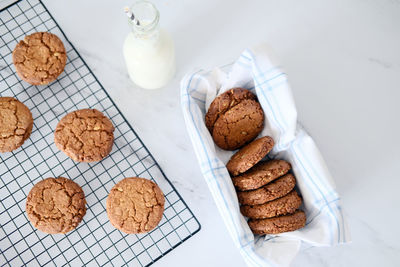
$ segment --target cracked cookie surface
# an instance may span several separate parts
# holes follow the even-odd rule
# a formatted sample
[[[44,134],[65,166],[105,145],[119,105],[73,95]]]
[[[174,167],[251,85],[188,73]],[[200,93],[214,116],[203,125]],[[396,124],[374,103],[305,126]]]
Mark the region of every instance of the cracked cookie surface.
[[[250,219],[248,222],[249,226],[254,234],[260,234],[258,235],[269,234],[277,234],[285,232],[294,231],[301,228],[305,226],[306,220],[306,216],[303,211],[298,210],[295,213],[272,218],[262,219]]]
[[[241,213],[245,216],[250,218],[257,219],[269,218],[293,213],[302,205],[302,200],[295,190],[292,190],[290,193],[282,197],[268,202],[263,204],[257,205],[242,205],[240,209]]]
[[[242,148],[231,157],[226,166],[230,174],[234,176],[238,175],[246,171],[252,167],[266,156],[272,149],[274,145],[274,142],[272,138],[268,136],[265,136],[253,141]]]
[[[64,46],[61,40],[54,34],[46,32],[37,32],[27,36],[17,44],[12,54],[14,63],[18,76],[23,80],[33,85],[44,85],[54,80],[63,72],[67,58]]]
[[[214,125],[219,116],[223,114],[228,110],[238,104],[242,101],[246,99],[256,99],[255,95],[249,91],[243,88],[233,88],[216,97],[210,105],[205,117],[205,122],[208,129],[212,134]]]
[[[95,109],[82,109],[70,113],[63,117],[57,125],[55,132],[55,145],[74,161],[85,162],[90,162],[99,161],[108,155],[111,151],[114,140],[114,127],[111,121],[99,111]]]
[[[290,163],[283,160],[271,160],[267,161],[260,162],[253,167],[248,171],[238,176],[232,178],[233,183],[237,190],[242,191],[252,190],[257,189],[263,186],[288,173],[291,168]]]
[[[32,115],[29,109],[22,103],[16,99],[11,97],[0,97],[0,153],[10,152],[16,149],[22,145],[26,139],[28,139],[32,131],[33,124],[33,120]]]
[[[58,178],[48,178],[37,183],[31,190],[28,195],[26,203],[26,210],[28,218],[35,228],[43,232],[51,234],[62,233],[66,233],[76,228],[82,220],[87,211],[85,206],[86,202],[84,193],[81,187],[70,179],[60,177]]]
[[[262,131],[264,120],[264,114],[260,105],[256,100],[256,96],[246,89],[240,88],[234,88],[226,92],[215,98],[207,112],[205,119],[205,123],[211,134],[216,145],[225,150],[234,150],[243,146],[255,138]]]
[[[244,205],[258,205],[263,204],[269,201],[271,201],[286,195],[295,187],[296,181],[295,177],[289,173],[266,185],[258,189],[247,191],[238,191],[237,194],[239,202]]]
[[[112,188],[107,198],[106,204],[107,214],[112,225],[116,228],[128,234],[135,234],[148,232],[155,228],[161,220],[164,209],[164,196],[160,188],[153,182],[147,179],[135,177],[123,179]]]

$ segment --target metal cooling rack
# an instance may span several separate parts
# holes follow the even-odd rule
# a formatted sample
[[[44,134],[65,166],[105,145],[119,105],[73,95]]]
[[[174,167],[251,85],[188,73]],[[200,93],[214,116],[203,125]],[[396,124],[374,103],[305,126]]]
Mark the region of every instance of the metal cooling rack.
[[[0,11],[0,96],[13,96],[28,106],[34,116],[34,127],[30,138],[15,152],[0,154],[0,266],[54,266],[113,265],[146,266],[155,262],[200,230],[200,224],[173,186],[168,180],[152,156],[110,98],[107,93],[61,30],[44,5],[38,0],[21,0]],[[78,183],[84,190],[87,202],[87,212],[81,224],[74,230],[65,235],[49,235],[36,230],[28,220],[25,211],[25,199],[33,185],[44,178],[59,176],[67,177]],[[123,178],[137,176],[153,180],[160,186],[166,198],[165,211],[159,226],[147,234],[135,235],[127,235],[114,228],[108,221],[105,206],[106,198],[112,186]],[[115,143],[109,156],[100,162],[91,164],[74,162],[57,149],[53,140],[53,132],[59,120],[68,112],[89,107],[98,109],[111,119],[115,127]],[[36,87],[21,81],[16,75],[12,60],[12,51],[18,42],[26,35],[38,31],[49,31],[61,37],[67,51],[68,58],[65,70],[56,81],[47,86]]]

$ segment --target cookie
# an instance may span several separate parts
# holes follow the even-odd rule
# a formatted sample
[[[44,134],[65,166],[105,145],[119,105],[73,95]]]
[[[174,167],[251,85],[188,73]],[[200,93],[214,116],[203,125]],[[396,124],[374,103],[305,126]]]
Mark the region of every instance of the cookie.
[[[74,161],[85,162],[90,162],[99,161],[108,155],[111,151],[114,140],[114,127],[111,121],[99,111],[95,109],[83,109],[72,112],[68,114],[60,120],[56,127],[55,134],[55,145]]]
[[[230,174],[234,176],[238,175],[246,171],[252,167],[266,156],[272,149],[274,145],[274,142],[272,138],[268,136],[264,136],[252,142],[241,149],[232,156],[228,162],[226,166]]]
[[[286,195],[295,187],[296,181],[295,177],[291,174],[286,174],[280,178],[256,190],[237,192],[238,199],[241,204],[246,205],[259,205],[276,199]]]
[[[237,190],[242,191],[252,190],[257,189],[263,186],[287,173],[291,168],[291,164],[283,160],[271,160],[269,161],[260,162],[256,165],[247,172],[238,176],[232,178],[233,183]]]
[[[20,147],[29,137],[32,131],[33,125],[33,118],[31,113],[29,109],[22,103],[16,99],[11,97],[0,97],[0,153],[10,152]]]
[[[76,228],[82,220],[86,212],[86,202],[83,190],[80,186],[71,180],[66,178],[61,177],[59,178],[48,178],[39,182],[32,188],[27,197],[26,206],[26,210],[28,218],[34,227],[41,231],[49,234],[66,233]]]
[[[302,205],[302,200],[295,190],[293,190],[288,194],[282,197],[266,203],[259,205],[244,205],[240,207],[241,212],[244,216],[255,219],[260,219],[269,218],[293,213]]]
[[[164,209],[164,204],[165,200],[162,192],[158,186],[153,182],[143,178],[134,177],[123,179],[112,188],[107,198],[106,204],[107,214],[112,225],[116,228],[128,234],[135,234],[148,232],[155,228],[159,223],[162,217]]]
[[[46,32],[37,32],[27,36],[16,45],[12,55],[13,60],[18,76],[23,80],[33,85],[45,85],[55,80],[63,71],[67,60],[66,51],[62,42],[56,35]]]
[[[219,117],[214,125],[212,136],[216,145],[225,150],[234,150],[239,148],[256,138],[263,128],[264,118],[264,114],[260,105],[256,100],[244,100]]]
[[[234,150],[243,146],[255,138],[261,131],[263,127],[264,118],[264,114],[260,105],[256,100],[256,96],[244,88],[234,88],[226,92],[215,98],[207,112],[205,120],[206,125],[210,132],[216,145],[225,150]]]
[[[210,105],[205,117],[205,122],[206,126],[211,134],[213,131],[214,125],[218,118],[231,108],[238,104],[245,99],[249,99],[254,100],[256,99],[255,95],[248,90],[243,88],[234,88],[227,91],[215,98],[213,102]]]
[[[306,220],[306,216],[303,211],[298,210],[295,213],[272,218],[262,219],[249,219],[248,224],[253,233],[261,235],[266,234],[276,234],[293,231],[297,230],[305,226]]]

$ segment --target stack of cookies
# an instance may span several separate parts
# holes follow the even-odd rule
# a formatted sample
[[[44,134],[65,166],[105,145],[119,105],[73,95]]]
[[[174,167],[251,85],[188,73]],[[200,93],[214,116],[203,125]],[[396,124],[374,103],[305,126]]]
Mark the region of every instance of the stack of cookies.
[[[254,94],[243,88],[232,88],[215,98],[211,104],[205,116],[205,123],[216,145],[225,150],[235,150],[241,148],[238,152],[233,155],[226,166],[232,177],[233,183],[237,191],[239,201],[241,205],[241,213],[251,219],[247,222],[254,234],[276,234],[296,230],[305,226],[306,219],[305,213],[298,208],[302,205],[302,200],[295,190],[296,179],[290,172],[291,164],[283,160],[272,160],[259,162],[272,150],[274,143],[273,139],[267,136],[254,140],[262,131],[264,122],[264,113]]]
[[[277,159],[265,161],[261,161],[273,148],[274,142],[271,137],[266,136],[258,139],[245,146],[232,156],[227,164],[227,168],[232,176],[232,180],[237,192],[238,198],[241,205],[240,209],[242,214],[250,219],[248,223],[253,233],[262,235],[265,234],[276,234],[296,230],[305,226],[306,218],[305,213],[299,209],[302,203],[302,199],[295,190],[296,181],[294,176],[290,173],[291,165],[287,161]]]

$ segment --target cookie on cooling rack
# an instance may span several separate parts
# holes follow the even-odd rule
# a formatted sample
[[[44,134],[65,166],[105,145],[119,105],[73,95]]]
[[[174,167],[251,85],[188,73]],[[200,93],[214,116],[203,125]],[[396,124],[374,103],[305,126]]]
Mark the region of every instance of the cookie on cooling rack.
[[[164,204],[165,200],[162,192],[158,185],[147,179],[134,177],[123,179],[112,188],[107,198],[106,204],[107,214],[112,225],[116,228],[128,234],[135,234],[148,232],[155,228],[159,223],[162,217],[164,209]]]
[[[33,118],[31,113],[29,109],[22,103],[16,99],[11,97],[0,97],[0,153],[10,152],[20,147],[29,137],[32,131],[33,125]]]
[[[103,113],[95,109],[82,109],[70,113],[63,117],[57,125],[55,132],[55,142],[56,146],[72,159],[79,162],[90,162],[99,161],[106,157],[111,152],[114,140],[114,127],[110,119],[103,115]]]
[[[63,71],[67,60],[66,51],[62,42],[56,35],[48,32],[37,32],[27,36],[16,45],[12,55],[13,60],[18,76],[23,80],[33,85],[45,85],[55,80]]]
[[[59,178],[48,178],[37,183],[31,190],[28,195],[26,203],[26,210],[28,218],[35,228],[41,231],[49,234],[66,233],[76,228],[82,220],[86,212],[86,202],[84,193],[81,187],[70,179],[61,177]]]

